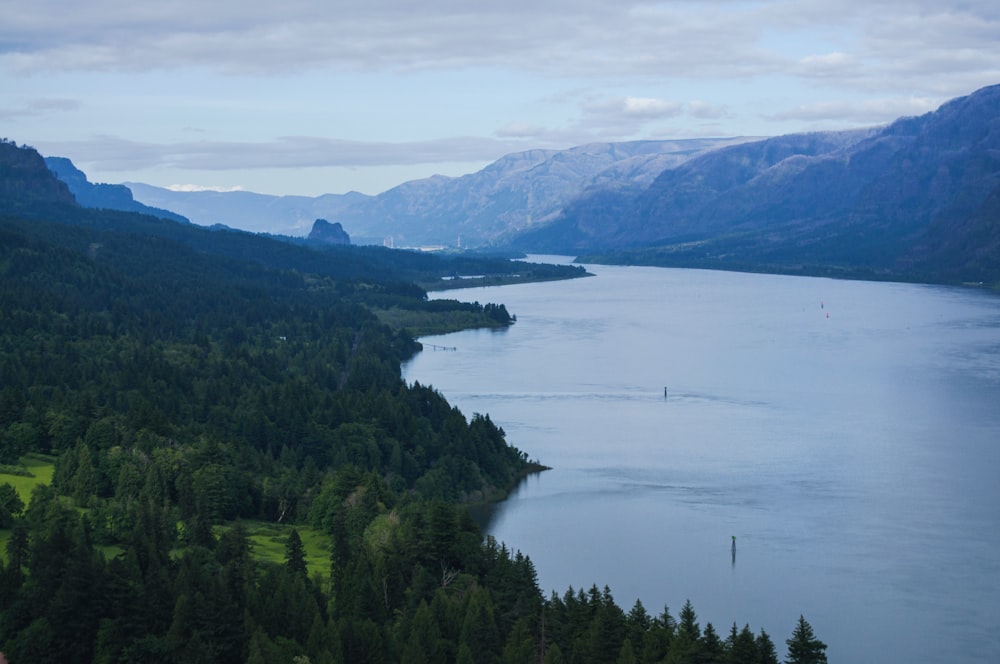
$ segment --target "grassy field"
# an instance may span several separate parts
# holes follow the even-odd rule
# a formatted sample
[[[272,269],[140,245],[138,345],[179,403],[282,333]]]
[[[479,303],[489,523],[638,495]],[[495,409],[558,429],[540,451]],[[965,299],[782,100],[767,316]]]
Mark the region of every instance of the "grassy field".
[[[5,472],[0,467],[0,484],[9,483],[14,486],[25,505],[29,503],[32,491],[38,484],[50,484],[53,476],[55,459],[46,455],[30,454],[22,458],[19,467],[11,468],[12,472]],[[255,521],[244,522],[253,545],[253,554],[256,559],[280,564],[284,563],[287,538],[293,526]],[[330,569],[330,551],[329,536],[318,530],[302,525],[296,526],[306,552],[306,561],[310,577],[328,577]],[[5,559],[7,542],[10,536],[10,530],[0,528],[0,556]],[[123,551],[117,546],[99,546],[107,559],[111,559]]]
[[[285,547],[289,533],[294,527],[298,532],[305,550],[308,573],[311,578],[316,576],[329,577],[331,548],[328,535],[309,526],[299,525],[292,526],[258,521],[244,521],[252,543],[254,557],[261,561],[283,564],[285,560]]]
[[[39,484],[51,484],[54,469],[55,457],[37,454],[29,454],[21,459],[20,468],[24,470],[23,474],[3,472],[0,468],[0,484],[8,483],[14,486],[25,506],[29,503],[32,490]]]
[[[470,329],[502,327],[484,314],[468,311],[436,312],[424,312],[393,307],[388,309],[372,309],[381,322],[396,330],[407,329],[414,337],[442,334]]]
[[[15,472],[4,472],[8,469],[15,470],[7,465],[0,469],[0,484],[10,484],[16,489],[21,500],[26,506],[30,501],[31,494],[35,486],[42,484],[51,484],[54,468],[55,458],[38,454],[29,454],[22,458]],[[6,550],[11,531],[7,529],[0,529],[0,556],[6,563]]]

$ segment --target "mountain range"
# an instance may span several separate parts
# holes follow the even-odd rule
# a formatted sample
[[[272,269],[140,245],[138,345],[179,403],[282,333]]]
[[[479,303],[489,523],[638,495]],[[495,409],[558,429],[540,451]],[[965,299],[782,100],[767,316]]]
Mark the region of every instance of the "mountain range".
[[[503,245],[521,230],[546,223],[588,188],[648,185],[660,173],[706,151],[752,139],[742,138],[592,143],[565,150],[533,150],[507,155],[478,172],[456,178],[437,176],[406,182],[373,197],[355,192],[314,197],[267,195],[243,191],[176,191],[134,182],[126,183],[137,199],[149,205],[178,212],[197,224],[209,226],[218,224],[251,231],[305,236],[317,217],[341,223],[356,243],[415,247],[426,246],[471,247]]]
[[[659,175],[646,189],[626,191],[596,190],[576,200],[548,225],[517,237],[515,245],[535,250],[591,255],[595,261],[694,266],[949,282],[996,281],[1000,276],[1000,85],[949,102],[925,116],[901,119],[878,130],[790,135],[723,148],[692,159]]]
[[[490,248],[585,257],[587,261],[714,268],[953,283],[1000,282],[1000,86],[991,86],[944,104],[934,112],[867,129],[786,135],[770,138],[735,138],[590,144],[566,150],[533,150],[507,155],[478,172],[455,178],[439,176],[404,183],[377,195],[271,196],[249,192],[176,191],[126,182],[136,200],[155,209],[171,210],[200,225],[220,225],[252,231],[305,236],[320,217],[341,225],[355,243],[416,247]]]

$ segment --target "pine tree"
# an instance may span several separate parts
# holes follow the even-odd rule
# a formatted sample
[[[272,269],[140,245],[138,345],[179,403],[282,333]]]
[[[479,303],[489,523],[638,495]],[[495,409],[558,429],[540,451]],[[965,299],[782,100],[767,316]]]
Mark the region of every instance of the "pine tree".
[[[679,615],[680,618],[678,627],[680,632],[686,635],[691,642],[695,642],[701,638],[701,632],[700,627],[697,621],[697,615],[689,598],[685,603]]]
[[[757,648],[757,659],[756,664],[779,664],[776,648],[770,636],[762,628],[760,633],[755,640]]]
[[[827,664],[827,658],[825,652],[827,645],[816,638],[810,624],[800,615],[798,623],[791,637],[786,642],[788,646],[788,655],[786,659],[786,664]]]
[[[296,529],[292,528],[290,532],[285,547],[285,564],[290,571],[296,574],[307,575],[307,569],[305,551],[302,541]]]

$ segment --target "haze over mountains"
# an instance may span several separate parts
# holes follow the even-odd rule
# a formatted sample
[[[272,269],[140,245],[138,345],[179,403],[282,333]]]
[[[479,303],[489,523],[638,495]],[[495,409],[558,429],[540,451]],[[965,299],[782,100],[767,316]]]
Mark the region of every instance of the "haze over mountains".
[[[358,243],[404,246],[474,246],[502,244],[519,231],[551,219],[589,186],[616,187],[649,184],[660,173],[706,151],[752,139],[737,138],[590,144],[565,150],[533,150],[507,155],[478,172],[456,178],[437,176],[406,182],[373,197],[354,192],[341,195],[329,194],[316,197],[264,195],[250,192],[176,191],[138,183],[126,183],[138,200],[150,205],[177,211],[200,225],[220,224],[251,231],[306,235],[317,217],[340,222]]]
[[[742,138],[592,144],[561,151],[535,150],[508,155],[478,172],[457,178],[438,176],[404,183],[378,195],[271,196],[247,192],[181,192],[128,182],[137,202],[179,213],[196,223],[299,236],[307,235],[318,217],[340,223],[355,243],[475,248],[486,247],[588,256],[589,260],[944,282],[1000,281],[1000,86],[991,86],[945,104],[935,112],[872,129],[791,135],[764,139]]]

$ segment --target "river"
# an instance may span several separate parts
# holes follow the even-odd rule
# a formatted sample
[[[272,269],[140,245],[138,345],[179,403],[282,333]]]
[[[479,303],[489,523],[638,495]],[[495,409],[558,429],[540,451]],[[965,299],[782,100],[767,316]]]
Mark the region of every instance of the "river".
[[[733,623],[770,633],[781,657],[800,613],[826,644],[830,662],[1000,662],[1000,298],[986,292],[948,287],[690,270],[587,265],[595,278],[447,292],[439,296],[505,304],[518,323],[503,331],[478,330],[422,339],[456,350],[425,350],[404,366],[405,379],[432,385],[467,414],[486,413],[505,430],[509,442],[553,469],[532,477],[496,509],[487,531],[532,558],[544,593],[606,585],[625,612],[639,599],[655,615],[668,606],[674,618],[689,598],[703,627],[709,621],[724,638]]]

